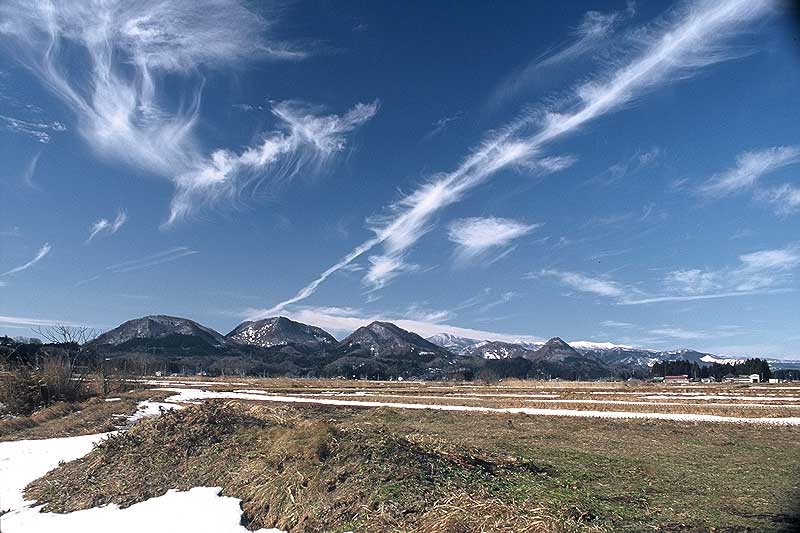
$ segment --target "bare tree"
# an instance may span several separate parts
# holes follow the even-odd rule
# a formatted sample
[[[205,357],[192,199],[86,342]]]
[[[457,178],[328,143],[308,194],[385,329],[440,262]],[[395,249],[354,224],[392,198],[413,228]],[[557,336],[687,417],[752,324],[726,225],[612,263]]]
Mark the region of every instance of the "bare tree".
[[[49,343],[57,348],[47,355],[40,366],[37,356],[36,368],[41,367],[41,374],[45,382],[48,396],[61,396],[65,398],[77,398],[86,385],[87,373],[78,371],[78,366],[82,364],[99,370],[102,393],[107,394],[108,382],[105,363],[93,349],[88,349],[86,345],[96,337],[96,330],[85,326],[70,326],[58,324],[57,325],[36,327],[32,330]]]
[[[94,339],[97,335],[96,331],[92,328],[84,326],[70,326],[59,324],[49,326],[38,326],[31,329],[48,342],[54,344],[76,344],[81,346]]]

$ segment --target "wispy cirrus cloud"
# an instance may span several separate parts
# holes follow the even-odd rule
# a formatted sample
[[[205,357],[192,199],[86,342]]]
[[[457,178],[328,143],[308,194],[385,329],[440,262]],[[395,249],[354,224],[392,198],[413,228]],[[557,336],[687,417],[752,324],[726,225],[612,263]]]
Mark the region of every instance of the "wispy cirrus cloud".
[[[541,55],[517,70],[500,82],[491,95],[490,105],[497,106],[518,94],[531,85],[533,81],[540,77],[543,69],[573,61],[599,49],[602,45],[607,44],[608,39],[623,20],[628,18],[635,13],[635,4],[629,3],[627,9],[623,11],[607,13],[596,11],[589,11],[584,14],[581,23],[573,30],[569,42],[550,52]]]
[[[661,149],[658,147],[653,147],[647,150],[638,151],[633,155],[615,163],[606,170],[588,181],[610,186],[628,176],[635,174],[652,165],[656,162],[661,155]]]
[[[32,267],[47,256],[50,252],[52,248],[48,243],[45,243],[38,251],[35,257],[29,261],[23,264],[13,268],[1,274],[0,276],[5,276],[17,273],[28,269]]]
[[[123,209],[119,209],[117,215],[114,220],[110,221],[105,218],[100,219],[93,224],[90,234],[86,241],[87,244],[91,242],[94,238],[100,234],[104,234],[108,236],[115,234],[127,221],[127,212]]]
[[[56,121],[49,122],[32,120],[25,120],[5,115],[0,114],[0,122],[5,124],[6,129],[32,137],[40,143],[45,144],[50,142],[52,132],[62,132],[67,129],[63,123]],[[0,36],[4,33],[0,29]]]
[[[362,243],[290,298],[276,304],[266,312],[274,313],[313,294],[319,285],[339,270],[379,245],[383,247],[382,253],[369,259],[373,265],[368,271],[364,282],[379,286],[405,266],[405,256],[418,240],[432,228],[432,219],[440,210],[459,201],[470,191],[500,171],[511,167],[532,163],[547,155],[542,152],[552,142],[578,130],[591,121],[619,109],[647,91],[678,78],[684,79],[701,68],[739,56],[734,53],[727,53],[722,44],[750,22],[766,14],[776,5],[768,0],[733,0],[723,3],[707,1],[668,15],[669,21],[663,21],[639,33],[640,48],[631,60],[609,68],[607,72],[575,88],[571,102],[565,110],[550,109],[524,116],[491,135],[452,171],[438,174],[407,196],[393,203],[384,215],[372,218],[368,224],[376,236]]]
[[[662,336],[676,339],[687,340],[694,340],[708,337],[708,333],[701,331],[696,331],[673,327],[661,327],[659,328],[652,329],[647,332],[653,335]]]
[[[432,129],[424,135],[423,140],[429,140],[438,135],[444,132],[447,127],[452,123],[462,119],[465,115],[460,111],[452,115],[444,117],[435,121],[432,125]]]
[[[245,187],[264,182],[254,175],[271,171],[278,182],[293,176],[302,165],[317,165],[341,149],[342,134],[353,129],[370,106],[359,106],[343,117],[320,116],[290,102],[273,106],[273,111],[286,129],[264,136],[264,142],[237,154],[223,148],[206,155],[195,134],[206,70],[227,69],[255,58],[292,61],[304,58],[308,53],[272,38],[272,28],[279,10],[260,2],[258,14],[244,0],[145,0],[134,3],[119,0],[83,2],[64,0],[31,3],[24,0],[9,0],[0,4],[0,38],[11,44],[14,56],[40,79],[43,85],[70,107],[77,118],[79,132],[97,154],[172,180],[176,189],[166,224],[171,224],[191,214],[196,209],[224,199],[236,198]],[[167,90],[165,79],[180,81]],[[175,87],[189,87],[177,95],[173,94]],[[163,102],[180,102],[170,107]]]
[[[123,273],[151,267],[176,260],[191,255],[197,254],[198,252],[186,246],[180,246],[141,258],[118,263],[107,267],[107,270],[113,273]]]
[[[800,163],[800,147],[794,146],[778,146],[762,150],[745,152],[737,156],[735,166],[709,179],[698,188],[698,192],[706,197],[718,198],[740,192],[754,187],[761,177],[787,166]]]
[[[513,291],[506,291],[497,298],[485,303],[478,308],[479,313],[483,314],[496,307],[504,305],[512,301],[518,294]]]
[[[634,324],[626,322],[611,320],[606,320],[601,322],[601,326],[605,327],[616,328],[631,328],[635,326]]]
[[[681,292],[688,295],[704,294],[719,288],[718,273],[696,269],[687,269],[685,270],[677,270],[668,272],[665,278],[665,284],[671,289],[676,292]]]
[[[22,179],[25,184],[32,189],[38,190],[39,188],[33,180],[34,175],[35,175],[39,160],[41,155],[41,151],[35,154],[31,159],[25,168],[22,175]]]
[[[452,221],[448,228],[448,236],[450,241],[456,244],[456,257],[458,262],[464,264],[480,257],[492,250],[505,248],[513,241],[530,233],[542,225],[540,224],[528,224],[511,219],[491,217],[472,217]]]
[[[800,187],[796,187],[788,184],[784,184],[779,186],[768,188],[757,193],[757,198],[762,201],[774,206],[776,214],[781,215],[789,215],[800,211]]]
[[[736,266],[712,270],[704,269],[681,269],[667,272],[659,282],[661,288],[660,292],[642,290],[605,277],[593,277],[582,273],[553,270],[545,270],[528,276],[535,278],[543,276],[556,278],[560,283],[577,291],[610,298],[620,305],[639,305],[672,302],[698,301],[745,296],[786,293],[795,289],[790,285],[794,273],[800,266],[800,247],[794,243],[783,248],[760,250],[740,255]]]
[[[426,307],[415,304],[409,307],[404,314],[403,317],[407,319],[432,323],[439,323],[451,319],[455,316],[451,311],[445,310],[428,309]]]
[[[689,329],[682,327],[667,324],[647,330],[648,335],[657,337],[650,340],[658,343],[668,342],[672,342],[676,339],[683,340],[717,339],[724,337],[734,337],[747,333],[742,327],[737,325],[723,325],[708,330],[704,329]]]
[[[194,169],[178,176],[176,180],[176,193],[170,208],[169,224],[185,217],[200,205],[224,198],[232,199],[246,187],[257,189],[266,181],[265,172],[272,171],[269,176],[270,186],[276,187],[301,171],[317,171],[332,157],[346,147],[345,136],[372,118],[377,113],[378,103],[359,104],[341,116],[320,114],[318,110],[297,102],[281,102],[273,106],[272,112],[280,121],[284,129],[266,136],[261,142],[238,153],[227,150],[218,150]]]
[[[530,279],[534,279],[540,277],[552,277],[557,279],[560,283],[569,287],[577,291],[613,298],[621,298],[626,295],[627,289],[616,282],[609,279],[589,276],[578,272],[562,271],[551,269],[544,269],[537,273],[532,273],[525,276]]]
[[[81,324],[74,323],[70,321],[36,318],[9,316],[0,316],[0,326],[13,327],[22,327],[41,326],[43,327],[59,325],[74,327],[81,326]]]

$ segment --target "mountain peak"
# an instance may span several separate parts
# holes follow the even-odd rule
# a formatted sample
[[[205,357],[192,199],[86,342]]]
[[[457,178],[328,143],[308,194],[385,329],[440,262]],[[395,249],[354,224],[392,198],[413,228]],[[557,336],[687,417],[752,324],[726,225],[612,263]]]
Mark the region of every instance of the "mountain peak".
[[[219,333],[190,319],[158,314],[160,315],[149,315],[127,321],[115,328],[98,336],[96,342],[101,345],[119,345],[133,340],[156,339],[174,336],[197,337],[209,344],[216,346],[226,345],[226,339]]]
[[[297,322],[283,316],[275,316],[253,321],[246,321],[236,327],[226,337],[242,344],[266,347],[289,345],[301,346],[315,350],[334,346],[337,341],[333,336],[320,328]]]
[[[374,321],[357,329],[339,344],[339,349],[346,352],[357,351],[367,352],[376,357],[387,357],[412,358],[426,357],[430,358],[440,355],[453,355],[445,349],[423,338],[415,333],[407,331],[392,323],[380,321]]]
[[[568,348],[572,348],[569,344],[559,337],[553,337],[546,342],[544,346],[549,347]]]
[[[543,346],[535,351],[530,355],[531,359],[562,360],[574,357],[582,358],[581,354],[578,352],[562,339],[559,337],[553,337],[546,342]]]

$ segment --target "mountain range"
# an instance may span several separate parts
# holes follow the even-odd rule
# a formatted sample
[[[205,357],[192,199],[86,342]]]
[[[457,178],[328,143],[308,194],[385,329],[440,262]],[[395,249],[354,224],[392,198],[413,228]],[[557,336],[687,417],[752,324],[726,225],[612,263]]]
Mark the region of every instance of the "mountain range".
[[[545,342],[505,342],[465,338],[443,333],[426,339],[389,322],[376,321],[357,329],[340,341],[321,328],[297,322],[285,317],[274,317],[241,323],[226,335],[188,319],[163,315],[152,315],[128,321],[96,338],[92,343],[98,350],[109,355],[109,359],[152,368],[160,367],[169,372],[203,371],[217,373],[245,373],[266,375],[329,376],[383,378],[397,377],[422,378],[473,377],[483,373],[504,377],[558,377],[568,379],[596,379],[644,375],[656,361],[683,359],[700,364],[733,363],[737,360],[691,350],[655,351],[605,343],[577,342],[569,344],[557,336]]]

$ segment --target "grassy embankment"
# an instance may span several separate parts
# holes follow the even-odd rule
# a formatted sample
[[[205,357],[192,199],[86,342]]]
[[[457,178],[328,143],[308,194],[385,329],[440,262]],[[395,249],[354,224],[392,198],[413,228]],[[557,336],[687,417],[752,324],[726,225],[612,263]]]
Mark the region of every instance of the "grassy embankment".
[[[63,512],[114,502],[126,506],[163,493],[170,488],[188,489],[194,486],[222,486],[223,494],[242,498],[243,520],[249,528],[276,527],[297,531],[559,531],[582,530],[637,531],[794,531],[800,523],[797,507],[800,477],[800,429],[789,427],[566,418],[467,413],[218,402],[142,421],[125,433],[107,441],[83,459],[62,466],[31,485],[26,496],[47,504],[46,509]]]

